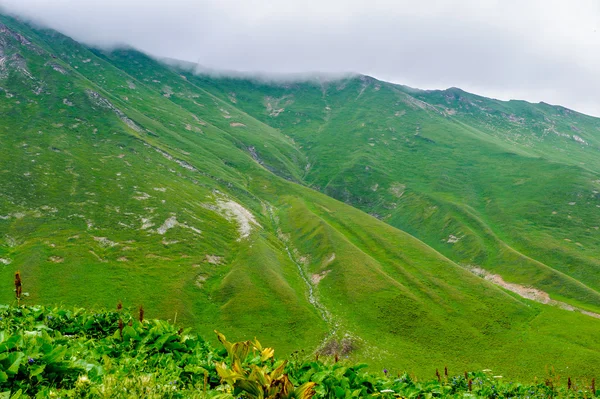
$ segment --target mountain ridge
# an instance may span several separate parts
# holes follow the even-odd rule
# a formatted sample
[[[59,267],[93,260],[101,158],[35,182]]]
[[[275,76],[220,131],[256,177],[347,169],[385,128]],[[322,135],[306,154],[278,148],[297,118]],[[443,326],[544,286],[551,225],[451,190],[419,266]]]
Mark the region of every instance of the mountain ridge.
[[[486,97],[477,93],[468,91],[456,86],[452,86],[445,88],[424,89],[410,86],[402,83],[389,81],[359,72],[291,72],[271,73],[256,71],[221,70],[206,67],[196,62],[147,54],[151,57],[162,63],[200,75],[205,75],[210,77],[230,79],[248,80],[275,86],[283,84],[325,82],[335,82],[350,78],[364,79],[397,86],[409,93],[461,93],[483,99],[497,101],[501,103],[522,102],[531,105],[546,105],[567,112],[574,112],[583,116],[594,118],[598,117],[558,104],[551,104],[542,100],[537,102],[515,98],[504,100],[493,97]],[[136,50],[132,47],[124,45],[122,46],[111,46],[109,51]],[[99,51],[106,51],[101,47],[95,47]]]

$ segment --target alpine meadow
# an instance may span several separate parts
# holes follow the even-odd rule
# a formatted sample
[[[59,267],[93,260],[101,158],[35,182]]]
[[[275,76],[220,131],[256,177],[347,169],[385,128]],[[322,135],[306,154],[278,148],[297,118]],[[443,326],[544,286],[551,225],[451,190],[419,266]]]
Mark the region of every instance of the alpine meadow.
[[[100,49],[81,44],[54,30],[36,27],[9,16],[0,16],[0,297],[3,328],[0,337],[0,390],[15,394],[17,385],[6,385],[29,365],[10,354],[25,344],[7,344],[10,336],[36,330],[42,335],[74,334],[59,345],[77,345],[70,356],[92,350],[89,342],[77,335],[82,328],[90,339],[128,340],[162,352],[164,343],[179,340],[179,326],[206,339],[194,338],[194,356],[211,356],[230,365],[206,361],[196,382],[205,389],[222,381],[238,386],[227,370],[251,352],[262,353],[254,365],[271,365],[267,346],[298,363],[319,357],[333,368],[365,362],[369,373],[404,376],[402,381],[436,378],[443,387],[443,368],[460,377],[465,390],[486,368],[506,380],[526,382],[562,377],[559,386],[600,376],[600,119],[551,104],[493,100],[453,88],[445,90],[419,90],[362,75],[277,79],[207,74],[191,63],[151,57],[132,48]],[[369,391],[324,391],[324,384],[301,376],[300,368],[287,371],[299,397],[314,389],[319,397],[365,397]],[[87,372],[100,366],[108,351],[89,356]],[[33,383],[19,386],[25,396],[44,391]],[[17,302],[13,282],[19,271],[23,293]],[[257,337],[240,352],[229,343]],[[122,319],[114,310],[119,302],[133,315]],[[152,332],[144,330],[143,318],[169,320],[152,324]],[[438,397],[451,392],[442,390],[417,397]],[[167,334],[160,346],[149,346],[161,334]],[[76,385],[81,372],[64,378]],[[382,392],[389,386],[368,380]],[[228,352],[210,352],[221,344]],[[65,325],[47,320],[61,317]]]

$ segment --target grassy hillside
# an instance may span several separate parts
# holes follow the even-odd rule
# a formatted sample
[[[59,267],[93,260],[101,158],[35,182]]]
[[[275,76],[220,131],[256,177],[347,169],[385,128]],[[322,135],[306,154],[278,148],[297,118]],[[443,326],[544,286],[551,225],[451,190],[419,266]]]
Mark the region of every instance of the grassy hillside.
[[[514,101],[504,102],[482,98],[454,89],[443,91],[420,91],[359,76],[333,82],[273,83],[234,79],[218,79],[189,73],[186,77],[191,81],[210,87],[224,99],[235,97],[237,106],[292,138],[308,157],[304,179],[306,184],[368,213],[419,238],[458,263],[486,268],[512,282],[534,286],[548,292],[555,298],[592,310],[599,310],[598,259],[600,214],[598,165],[600,121],[560,107]]]
[[[367,361],[373,367],[430,376],[438,364],[455,370],[491,368],[507,377],[543,376],[548,365],[577,377],[591,377],[599,365],[596,318],[523,299],[468,271],[466,265],[482,267],[511,281],[544,289],[554,298],[593,312],[600,309],[596,263],[595,169],[573,161],[577,153],[585,160],[595,137],[592,130],[578,133],[589,146],[563,136],[569,157],[507,139],[508,132],[497,133],[481,115],[441,110],[439,93],[416,92],[361,76],[338,81],[268,84],[246,80],[207,77],[161,63],[134,50],[103,51],[90,49],[54,31],[34,29],[10,17],[0,17],[0,110],[0,282],[0,301],[10,303],[15,298],[10,283],[16,270],[22,271],[26,303],[112,308],[120,299],[130,309],[143,304],[148,316],[176,320],[208,337],[215,327],[236,341],[252,336],[286,354],[305,347],[307,357],[316,351]],[[570,113],[582,131],[596,125],[596,120]]]

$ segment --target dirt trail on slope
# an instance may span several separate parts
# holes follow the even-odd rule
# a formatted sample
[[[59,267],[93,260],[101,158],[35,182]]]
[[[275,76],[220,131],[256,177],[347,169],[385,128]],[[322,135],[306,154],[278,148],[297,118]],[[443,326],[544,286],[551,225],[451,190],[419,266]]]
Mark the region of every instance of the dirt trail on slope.
[[[499,275],[493,274],[479,267],[473,267],[468,269],[476,275],[483,278],[488,281],[507,290],[517,294],[522,297],[540,303],[558,307],[565,310],[572,311],[576,311],[589,316],[600,319],[600,314],[591,312],[575,307],[564,302],[554,300],[550,298],[549,294],[541,290],[535,288],[507,282]]]

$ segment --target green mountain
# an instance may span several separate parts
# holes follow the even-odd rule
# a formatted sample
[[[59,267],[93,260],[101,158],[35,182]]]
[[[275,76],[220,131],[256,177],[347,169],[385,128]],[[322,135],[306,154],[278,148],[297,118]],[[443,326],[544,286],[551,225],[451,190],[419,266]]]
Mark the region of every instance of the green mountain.
[[[369,362],[371,366],[429,376],[445,364],[452,370],[490,368],[502,375],[516,377],[543,376],[550,365],[561,375],[590,376],[599,368],[600,285],[597,255],[600,244],[600,120],[557,106],[491,100],[457,90],[421,91],[359,75],[336,79],[270,82],[263,80],[202,75],[187,65],[161,62],[129,48],[107,51],[90,48],[54,31],[36,28],[4,15],[0,19],[0,245],[0,302],[13,303],[12,278],[20,269],[27,303],[111,308],[120,300],[128,307],[144,306],[149,317],[175,319],[208,337],[215,328],[235,340],[254,336],[284,354],[304,348],[306,357],[317,351]]]

